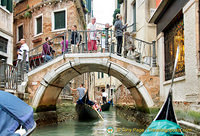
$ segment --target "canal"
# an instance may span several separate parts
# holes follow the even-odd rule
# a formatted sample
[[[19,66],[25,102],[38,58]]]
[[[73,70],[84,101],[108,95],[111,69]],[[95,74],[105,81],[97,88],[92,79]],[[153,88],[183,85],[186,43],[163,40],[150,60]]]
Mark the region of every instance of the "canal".
[[[141,131],[144,131],[144,126],[134,122],[130,122],[123,119],[118,116],[117,116],[115,108],[110,108],[112,109],[108,112],[101,112],[101,113],[104,118],[104,120],[93,121],[85,122],[81,122],[76,120],[72,121],[68,121],[61,123],[41,127],[37,127],[37,128],[32,135],[33,136],[82,136],[104,136],[117,135],[128,136],[132,135],[137,136],[141,135]]]

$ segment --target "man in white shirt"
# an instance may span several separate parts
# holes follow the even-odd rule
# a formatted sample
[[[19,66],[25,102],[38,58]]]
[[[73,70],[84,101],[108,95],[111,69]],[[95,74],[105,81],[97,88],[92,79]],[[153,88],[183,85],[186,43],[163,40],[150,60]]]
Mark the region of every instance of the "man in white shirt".
[[[26,51],[26,58],[25,56],[26,64],[26,69],[28,73],[29,69],[29,55],[28,57],[29,48],[27,44],[26,45],[26,40],[25,39],[21,39],[20,41],[21,45],[20,49],[17,51],[18,59],[18,64],[22,62],[23,58],[24,51]]]
[[[96,29],[96,19],[94,16],[91,21],[91,23],[89,23],[87,27],[88,31],[92,31],[90,32],[88,32],[88,51],[97,51],[97,47],[96,42],[97,38],[95,37],[97,36]]]
[[[105,91],[105,89],[102,89],[102,98],[103,104],[107,103],[107,99],[108,95]]]

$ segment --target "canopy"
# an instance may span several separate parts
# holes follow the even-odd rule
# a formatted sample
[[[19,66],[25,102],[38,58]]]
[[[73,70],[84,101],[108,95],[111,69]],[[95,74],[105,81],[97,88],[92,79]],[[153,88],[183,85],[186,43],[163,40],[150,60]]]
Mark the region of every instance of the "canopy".
[[[31,129],[34,125],[33,112],[33,108],[17,97],[7,92],[3,91],[0,90],[0,135],[3,136],[13,136],[17,128],[22,125],[24,129],[29,130],[27,129]]]
[[[145,131],[141,136],[167,136],[180,135],[180,136],[184,135],[181,130],[180,126],[177,124],[171,121],[167,120],[155,120],[157,121],[153,121],[151,124]]]

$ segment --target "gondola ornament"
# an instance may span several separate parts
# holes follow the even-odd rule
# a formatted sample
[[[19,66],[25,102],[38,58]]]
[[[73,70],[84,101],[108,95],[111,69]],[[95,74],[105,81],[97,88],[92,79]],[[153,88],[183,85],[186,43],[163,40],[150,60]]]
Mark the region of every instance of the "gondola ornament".
[[[179,52],[179,45],[177,48],[176,57],[175,59],[173,72],[172,77],[171,84],[168,95],[166,100],[159,111],[157,115],[150,125],[141,136],[180,136],[184,135],[181,129],[181,128],[177,122],[176,116],[173,108],[172,95],[172,90],[174,79],[176,68],[178,60]]]

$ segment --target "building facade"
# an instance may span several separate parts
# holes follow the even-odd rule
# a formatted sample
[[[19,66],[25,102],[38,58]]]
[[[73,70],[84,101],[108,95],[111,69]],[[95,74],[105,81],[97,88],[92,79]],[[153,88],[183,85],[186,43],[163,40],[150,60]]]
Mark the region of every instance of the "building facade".
[[[69,0],[22,0],[17,0],[15,4],[14,13],[14,51],[15,53],[17,49],[20,44],[19,42],[21,38],[25,38],[28,45],[30,49],[34,48],[41,44],[45,42],[45,37],[50,37],[52,38],[65,31],[68,29],[71,29],[73,25],[77,26],[78,30],[82,30],[86,27],[85,14],[88,12],[86,6],[86,1],[82,0],[77,0],[75,1]],[[14,54],[14,58],[17,58],[16,54]]]
[[[155,38],[156,28],[154,24],[150,23],[149,24],[149,20],[156,8],[156,1],[154,0],[116,0],[116,2],[120,3],[115,5],[120,7],[120,14],[121,14],[123,19],[123,23],[126,24],[127,22],[128,26],[132,26],[126,30],[132,33],[133,38],[137,38],[148,42],[152,42]]]
[[[174,101],[181,102],[198,103],[200,100],[200,65],[199,58],[200,54],[199,35],[199,0],[184,0],[180,1],[178,0],[172,1],[174,0],[165,1],[163,0],[158,3],[158,7],[150,20],[150,23],[155,23],[157,26],[156,43],[157,41],[157,54],[160,79],[160,99],[164,100],[167,96],[170,86],[176,53],[177,48],[179,45],[179,53],[177,66],[175,76],[173,91],[173,96]]]
[[[12,11],[13,5],[12,0],[1,0],[0,3],[0,19],[1,17],[0,26],[0,59],[5,59],[7,64],[12,64],[13,58],[13,15]]]

